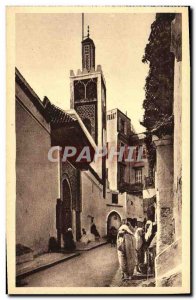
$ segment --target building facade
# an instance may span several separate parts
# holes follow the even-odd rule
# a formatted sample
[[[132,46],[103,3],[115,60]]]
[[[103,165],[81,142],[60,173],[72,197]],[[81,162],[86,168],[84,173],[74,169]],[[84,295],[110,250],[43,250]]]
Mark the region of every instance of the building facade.
[[[137,135],[134,130],[129,117],[118,109],[114,109],[107,112],[107,143],[108,153],[116,153],[113,158],[108,154],[107,164],[108,186],[111,191],[111,199],[109,205],[111,205],[112,209],[116,208],[116,212],[120,214],[120,209],[123,216],[132,220],[137,220],[138,225],[142,226],[145,217],[143,195],[144,184],[145,180],[148,175],[148,163],[145,155],[145,144],[143,136]],[[129,147],[133,148],[131,160],[128,159],[128,152]],[[138,156],[141,151],[143,148],[141,161]],[[123,155],[120,154],[120,150],[124,150]]]

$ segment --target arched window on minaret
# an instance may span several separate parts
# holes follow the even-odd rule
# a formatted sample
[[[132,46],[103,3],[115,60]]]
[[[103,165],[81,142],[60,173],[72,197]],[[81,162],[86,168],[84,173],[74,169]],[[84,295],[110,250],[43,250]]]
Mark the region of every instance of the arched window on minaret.
[[[95,78],[94,80],[90,80],[87,82],[86,89],[86,98],[90,100],[96,100],[97,98],[97,84]]]
[[[85,83],[81,81],[75,81],[74,84],[74,97],[75,101],[79,101],[84,100],[86,96],[85,93],[86,95],[85,91],[86,87],[85,88]]]

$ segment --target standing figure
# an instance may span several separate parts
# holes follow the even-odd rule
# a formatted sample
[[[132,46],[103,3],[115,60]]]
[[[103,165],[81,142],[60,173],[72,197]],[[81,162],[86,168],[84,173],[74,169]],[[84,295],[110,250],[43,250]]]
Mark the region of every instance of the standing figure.
[[[122,279],[126,280],[127,279],[132,279],[132,278],[136,264],[136,241],[134,235],[133,227],[126,220],[122,220],[122,224],[119,229],[117,237],[117,245],[118,257],[121,271],[122,275]]]
[[[90,242],[87,235],[86,231],[83,227],[82,231],[82,235],[80,241],[81,242],[86,245],[87,244]]]
[[[68,229],[64,236],[64,246],[65,250],[70,251],[71,251],[75,250],[76,246],[74,240],[72,230],[73,229],[69,228]]]
[[[145,255],[144,264],[146,264],[147,268],[147,273],[149,274],[150,272],[154,273],[154,263],[156,248],[156,237],[155,240],[154,238],[156,233],[157,229],[157,227],[155,223],[154,223],[150,220],[148,220],[145,225],[145,243],[144,247]],[[150,246],[153,240],[152,247],[150,247]]]
[[[136,265],[137,272],[140,272],[139,265],[142,263],[144,263],[144,246],[143,248],[144,240],[144,232],[143,228],[137,228],[135,232],[136,244],[137,260],[137,267]]]
[[[91,234],[93,234],[94,235],[96,240],[99,240],[100,239],[100,235],[97,229],[95,224],[93,223],[92,222],[91,229]]]
[[[149,263],[150,269],[152,274],[155,276],[155,265],[156,249],[156,232],[149,246],[149,261],[150,259]]]
[[[111,244],[111,248],[113,246],[114,248],[116,244],[117,234],[117,230],[113,225],[110,229],[109,235],[109,239]]]

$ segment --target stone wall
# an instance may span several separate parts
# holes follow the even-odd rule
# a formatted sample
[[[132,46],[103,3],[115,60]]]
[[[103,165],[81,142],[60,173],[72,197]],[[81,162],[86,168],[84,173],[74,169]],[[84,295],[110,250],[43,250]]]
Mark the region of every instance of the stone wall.
[[[174,211],[174,202],[173,179],[173,172],[174,168],[173,161],[173,140],[170,136],[166,136],[159,140],[155,141],[156,147],[157,156],[156,187],[157,195],[156,193],[157,205],[157,254],[155,262],[156,270],[156,287],[167,286],[181,286],[182,282],[182,277],[181,262],[182,260],[181,239],[176,240],[175,232]],[[182,218],[179,215],[178,218]]]
[[[95,218],[94,219],[94,222],[97,228],[97,229],[101,236],[105,236],[107,228],[106,227],[106,199],[103,198],[103,187],[93,175],[90,171],[85,171],[81,172],[81,209],[81,228],[83,228],[87,231],[91,230],[90,229],[91,223],[91,217]]]
[[[40,253],[48,250],[48,241],[51,236],[56,236],[56,200],[58,197],[58,165],[49,161],[47,155],[51,145],[50,136],[50,128],[49,126],[43,117],[20,87],[16,84],[16,93],[17,97],[16,104],[16,242],[24,245],[34,250],[34,253]]]
[[[176,241],[169,246],[162,252],[156,257],[156,286],[181,286],[182,284],[181,264],[182,262],[182,250],[181,239]]]
[[[126,198],[127,204],[126,203],[127,207],[126,214],[127,218],[136,218],[137,220],[138,221],[143,222],[144,217],[143,210],[143,198],[142,193],[140,194],[127,194]]]
[[[156,175],[157,176],[156,181],[157,186],[156,187],[157,215],[157,251],[158,255],[161,252],[174,241],[174,235],[173,212],[173,141],[170,136],[166,136],[161,139],[153,140],[156,145],[156,154],[157,158],[156,165],[157,170]]]
[[[174,112],[174,120],[175,124],[174,129],[174,208],[175,230],[175,237],[178,238],[181,236],[181,227],[182,205],[182,149],[181,151],[182,143],[182,107],[181,84],[181,61],[177,62],[175,59],[175,68],[174,91],[174,107],[173,105]]]

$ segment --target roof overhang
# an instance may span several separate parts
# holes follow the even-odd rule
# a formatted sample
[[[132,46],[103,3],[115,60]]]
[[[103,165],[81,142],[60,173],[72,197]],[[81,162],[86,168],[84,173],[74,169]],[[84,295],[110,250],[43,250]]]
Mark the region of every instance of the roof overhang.
[[[51,132],[52,146],[61,146],[64,150],[66,146],[72,153],[71,147],[74,147],[76,149],[76,153],[72,156],[67,158],[74,166],[78,168],[83,170],[87,170],[90,164],[93,160],[96,149],[96,145],[93,139],[75,110],[64,111],[68,115],[75,120],[59,127],[51,127]],[[87,158],[79,159],[80,155]]]

